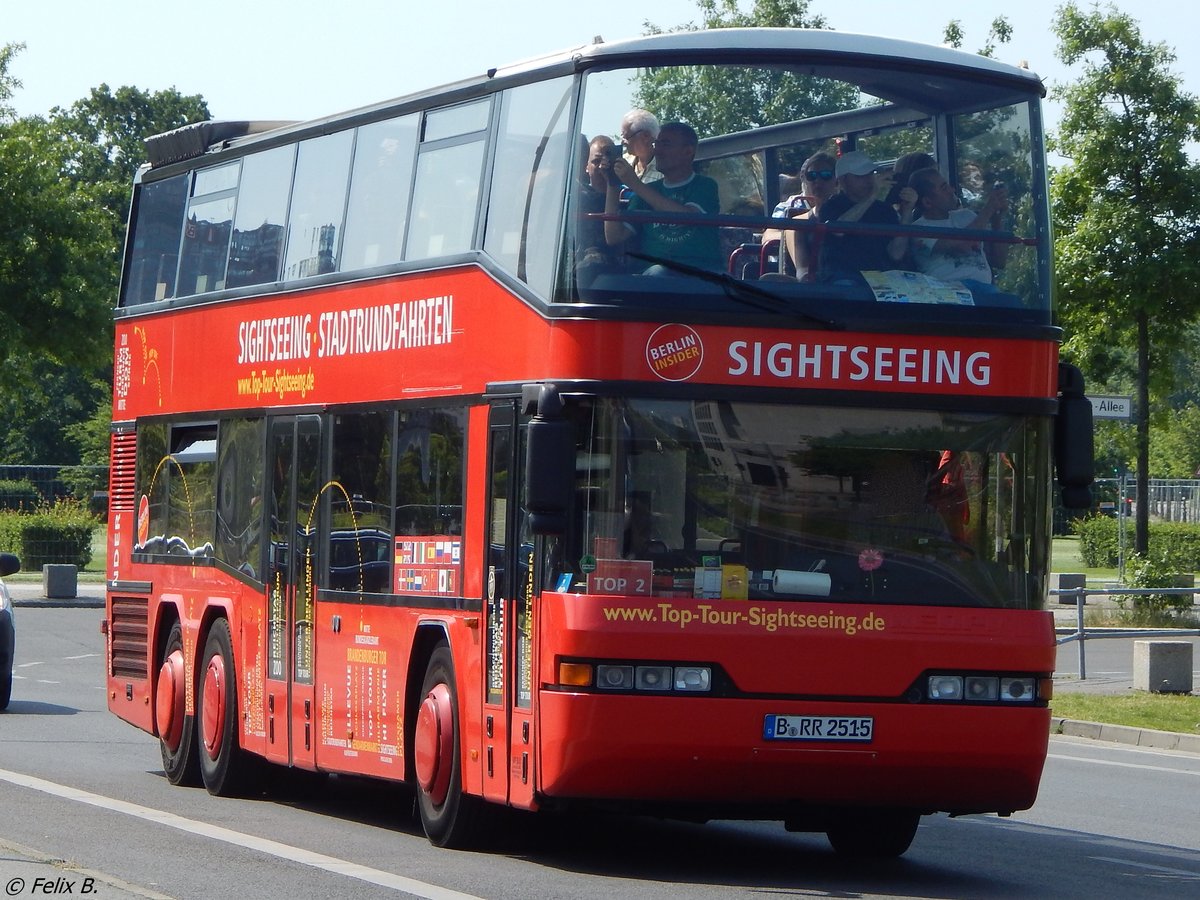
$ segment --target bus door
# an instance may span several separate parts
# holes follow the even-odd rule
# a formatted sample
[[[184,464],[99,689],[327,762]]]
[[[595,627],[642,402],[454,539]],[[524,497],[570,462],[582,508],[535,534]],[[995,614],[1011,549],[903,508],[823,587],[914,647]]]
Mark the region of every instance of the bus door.
[[[273,761],[308,768],[315,767],[316,724],[315,720],[313,624],[317,568],[317,500],[319,495],[320,421],[315,415],[272,419],[267,460],[271,468],[267,528],[270,535],[267,628],[267,685],[264,696],[267,731],[267,757]]]
[[[486,616],[486,634],[484,736],[484,791],[487,798],[521,807],[531,806],[534,788],[534,746],[533,685],[536,672],[533,635],[534,597],[534,543],[520,501],[523,446],[514,403],[494,406],[491,411],[489,435],[488,532],[489,547],[484,576]]]

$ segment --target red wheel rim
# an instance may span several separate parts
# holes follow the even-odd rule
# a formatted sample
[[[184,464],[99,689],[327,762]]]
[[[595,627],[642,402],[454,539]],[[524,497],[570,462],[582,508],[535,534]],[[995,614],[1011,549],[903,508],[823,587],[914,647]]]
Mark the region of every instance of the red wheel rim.
[[[177,648],[163,662],[159,675],[155,701],[155,725],[161,740],[173,752],[178,749],[181,738],[185,705],[184,696],[183,653]]]
[[[441,805],[445,800],[448,792],[453,766],[453,752],[454,745],[452,704],[449,689],[445,684],[437,684],[428,693],[419,709],[414,744],[414,763],[418,784],[435,805]]]
[[[216,760],[225,727],[226,710],[225,705],[225,685],[226,677],[224,661],[218,654],[210,659],[206,668],[204,679],[202,719],[202,738],[203,744],[210,758]]]

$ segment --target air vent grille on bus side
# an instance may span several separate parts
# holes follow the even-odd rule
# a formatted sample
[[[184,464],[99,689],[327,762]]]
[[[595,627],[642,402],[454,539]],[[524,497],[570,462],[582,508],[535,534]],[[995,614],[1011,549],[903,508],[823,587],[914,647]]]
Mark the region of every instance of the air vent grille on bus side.
[[[144,680],[148,677],[148,600],[144,597],[112,596],[110,636],[112,644],[112,676]]]
[[[136,480],[136,453],[137,437],[136,432],[131,431],[113,434],[111,440],[111,462],[109,496],[110,509],[116,511],[133,511],[135,506]]]

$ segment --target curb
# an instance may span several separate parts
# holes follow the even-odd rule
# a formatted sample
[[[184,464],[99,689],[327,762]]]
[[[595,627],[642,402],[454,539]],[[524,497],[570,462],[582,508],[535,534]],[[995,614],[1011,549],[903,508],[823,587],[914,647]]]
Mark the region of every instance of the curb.
[[[21,599],[13,598],[13,607],[38,608],[79,608],[102,609],[106,606],[103,598],[78,597],[76,598],[43,598]]]
[[[1125,726],[1072,720],[1054,716],[1051,720],[1051,734],[1056,734],[1131,745],[1161,750],[1176,750],[1200,755],[1200,735],[1168,732]]]
[[[14,607],[33,608],[81,608],[102,609],[106,606],[104,596],[86,595],[79,595],[68,598],[51,598],[44,596],[23,596],[10,590],[10,597]]]

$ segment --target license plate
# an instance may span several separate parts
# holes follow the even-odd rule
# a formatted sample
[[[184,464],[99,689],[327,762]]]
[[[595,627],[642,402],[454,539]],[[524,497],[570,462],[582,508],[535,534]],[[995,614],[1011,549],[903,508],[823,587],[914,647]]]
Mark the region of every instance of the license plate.
[[[790,741],[821,741],[870,742],[873,738],[874,721],[872,717],[780,715],[771,713],[765,717],[763,737],[767,740]]]

